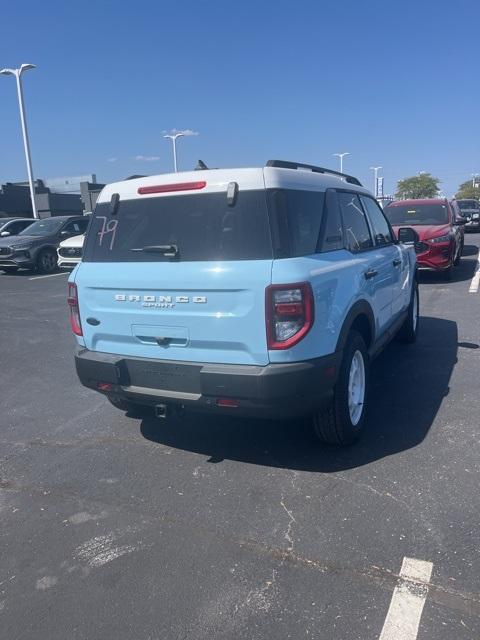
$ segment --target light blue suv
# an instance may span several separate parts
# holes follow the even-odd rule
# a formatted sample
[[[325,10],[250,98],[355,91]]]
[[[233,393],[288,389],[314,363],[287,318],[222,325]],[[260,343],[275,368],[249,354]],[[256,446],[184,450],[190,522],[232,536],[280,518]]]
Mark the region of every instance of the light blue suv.
[[[219,414],[279,418],[311,415],[316,433],[326,443],[349,444],[358,437],[364,426],[371,360],[397,333],[408,343],[416,339],[419,306],[414,245],[398,243],[378,203],[356,178],[318,167],[282,161],[269,161],[264,168],[209,170],[145,177],[107,185],[102,191],[86,237],[83,260],[69,278],[69,299],[72,328],[77,338],[76,368],[82,384],[106,395],[113,405],[132,414],[149,406],[163,419],[171,410],[191,409]]]

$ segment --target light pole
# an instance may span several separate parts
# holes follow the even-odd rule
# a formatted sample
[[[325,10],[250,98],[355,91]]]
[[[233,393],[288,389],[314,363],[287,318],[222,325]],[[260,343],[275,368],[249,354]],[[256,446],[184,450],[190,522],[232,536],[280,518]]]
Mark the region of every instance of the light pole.
[[[378,166],[376,167],[370,167],[370,169],[374,171],[374,178],[375,182],[374,187],[374,194],[376,198],[378,195],[378,171],[384,167]]]
[[[28,136],[22,86],[21,76],[24,71],[35,68],[35,65],[31,64],[22,64],[20,68],[14,69],[5,68],[0,70],[0,74],[5,75],[14,75],[16,78],[20,114],[23,138],[27,167],[33,217],[38,218],[38,214],[35,199],[35,191]]]
[[[176,142],[177,138],[186,136],[184,135],[186,134],[182,132],[178,132],[174,134],[166,134],[165,133],[164,138],[168,138],[172,140],[173,151],[174,167],[174,171],[178,173],[177,163]]]
[[[340,161],[340,172],[343,173],[343,157],[351,154],[348,152],[344,152],[342,153],[334,153],[333,156],[335,156],[339,157]]]
[[[472,187],[475,188],[476,180],[479,174],[477,173],[473,173],[471,174],[472,178]]]

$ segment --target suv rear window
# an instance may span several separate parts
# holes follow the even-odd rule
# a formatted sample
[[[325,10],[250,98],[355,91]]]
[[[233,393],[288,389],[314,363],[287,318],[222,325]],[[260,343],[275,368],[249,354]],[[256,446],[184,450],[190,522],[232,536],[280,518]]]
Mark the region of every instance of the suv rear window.
[[[85,246],[84,262],[150,262],[169,261],[173,258],[160,252],[144,251],[145,247],[175,245],[178,249],[178,254],[174,259],[182,261],[221,261],[269,259],[273,258],[265,190],[239,190],[234,206],[228,206],[226,192],[154,197],[120,201],[116,215],[111,216],[109,203],[98,204],[93,215]]]
[[[461,200],[456,202],[461,210],[479,209],[480,208],[480,204],[478,201],[474,200]]]

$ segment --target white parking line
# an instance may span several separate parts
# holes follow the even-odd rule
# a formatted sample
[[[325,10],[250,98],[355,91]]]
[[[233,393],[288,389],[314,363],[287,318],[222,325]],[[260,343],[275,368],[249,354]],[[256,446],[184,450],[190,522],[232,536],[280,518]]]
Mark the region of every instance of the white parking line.
[[[476,271],[472,279],[469,290],[469,293],[477,293],[479,289],[480,285],[480,252],[479,254],[476,267]]]
[[[64,275],[68,274],[68,272],[60,272],[58,273],[50,274],[41,276],[37,276],[29,278],[29,280],[35,280],[45,278],[53,277],[57,276]]]
[[[434,565],[430,562],[404,557],[398,583],[394,591],[387,615],[379,640],[416,640],[421,617],[428,591],[428,586]]]

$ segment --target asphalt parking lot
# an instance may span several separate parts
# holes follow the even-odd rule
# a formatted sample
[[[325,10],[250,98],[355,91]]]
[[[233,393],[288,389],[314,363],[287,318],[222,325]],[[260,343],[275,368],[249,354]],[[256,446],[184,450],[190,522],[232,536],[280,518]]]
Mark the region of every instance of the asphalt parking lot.
[[[411,640],[471,640],[480,638],[479,449],[480,370],[479,329],[480,294],[476,277],[480,234],[468,234],[463,260],[451,283],[434,274],[421,275],[421,337],[415,346],[390,345],[374,364],[368,432],[358,445],[344,450],[318,445],[307,423],[281,423],[189,416],[164,421],[131,419],[114,409],[103,397],[80,386],[73,367],[74,341],[68,324],[65,273],[43,278],[30,274],[0,275],[1,317],[0,516],[1,520],[0,607],[1,638],[16,639],[239,639]]]

